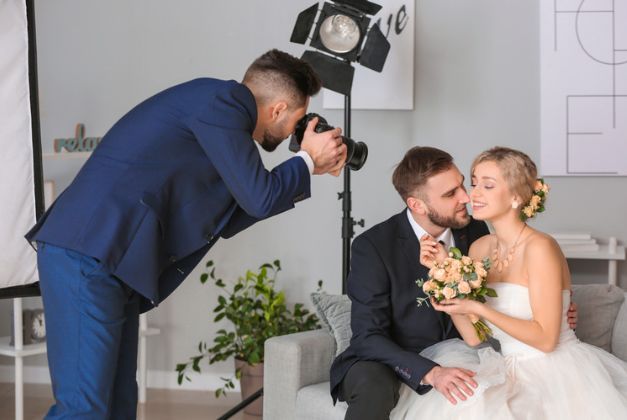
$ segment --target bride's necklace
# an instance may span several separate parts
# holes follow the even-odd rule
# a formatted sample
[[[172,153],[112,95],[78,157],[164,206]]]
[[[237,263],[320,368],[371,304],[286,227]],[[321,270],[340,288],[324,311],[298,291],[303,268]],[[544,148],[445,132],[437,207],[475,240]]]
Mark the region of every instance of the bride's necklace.
[[[504,269],[508,268],[512,261],[518,244],[523,232],[527,226],[526,224],[523,224],[523,227],[519,233],[513,245],[510,248],[504,247],[503,258],[500,257],[499,248],[499,242],[495,235],[496,242],[495,247],[492,253],[492,265],[500,274]]]

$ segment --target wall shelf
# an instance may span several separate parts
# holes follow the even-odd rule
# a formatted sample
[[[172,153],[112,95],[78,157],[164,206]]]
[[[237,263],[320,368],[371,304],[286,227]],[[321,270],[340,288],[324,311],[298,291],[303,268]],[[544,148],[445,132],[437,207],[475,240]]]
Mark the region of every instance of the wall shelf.
[[[41,354],[45,354],[47,350],[46,349],[46,342],[37,343],[28,345],[24,345],[22,349],[16,349],[15,345],[10,345],[11,337],[9,336],[0,337],[0,355],[12,357],[23,357]]]
[[[563,246],[562,251],[567,259],[581,259],[604,260],[608,260],[608,284],[617,285],[618,275],[618,261],[626,259],[626,251],[624,246],[617,245],[617,238],[613,237],[610,237],[607,245],[601,245],[597,251],[584,251],[573,249],[568,249],[568,246]]]

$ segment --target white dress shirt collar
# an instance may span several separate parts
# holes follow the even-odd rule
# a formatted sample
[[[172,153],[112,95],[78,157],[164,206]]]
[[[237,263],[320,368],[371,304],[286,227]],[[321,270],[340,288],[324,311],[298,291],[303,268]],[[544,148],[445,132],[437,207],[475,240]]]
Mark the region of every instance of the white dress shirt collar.
[[[446,228],[443,233],[436,238],[437,241],[443,241],[445,245],[444,245],[447,252],[449,248],[455,246],[455,241],[452,232],[451,228]],[[410,209],[407,209],[407,216],[410,224],[419,241],[421,237],[428,233],[417,223],[413,217]]]

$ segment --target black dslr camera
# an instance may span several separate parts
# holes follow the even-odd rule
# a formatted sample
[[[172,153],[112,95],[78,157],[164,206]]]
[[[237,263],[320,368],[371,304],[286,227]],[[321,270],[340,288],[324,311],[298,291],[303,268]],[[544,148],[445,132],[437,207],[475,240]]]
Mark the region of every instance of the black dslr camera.
[[[299,151],[301,142],[302,142],[304,133],[308,124],[313,118],[318,117],[318,122],[313,131],[320,133],[334,129],[334,127],[329,125],[324,117],[314,113],[309,113],[299,120],[294,133],[291,137],[289,148],[290,151],[295,152]],[[342,135],[342,140],[347,148],[346,166],[355,171],[360,169],[365,164],[368,154],[368,149],[366,144],[362,142],[357,142]]]

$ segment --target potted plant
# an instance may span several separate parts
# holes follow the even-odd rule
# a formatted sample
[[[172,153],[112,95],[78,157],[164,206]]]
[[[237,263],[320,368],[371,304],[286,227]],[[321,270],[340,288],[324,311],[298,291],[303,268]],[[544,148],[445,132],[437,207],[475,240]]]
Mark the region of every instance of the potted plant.
[[[311,313],[299,303],[295,304],[291,310],[286,305],[284,292],[275,290],[275,278],[281,269],[280,260],[275,260],[272,264],[266,263],[260,266],[256,272],[249,270],[229,287],[223,280],[215,275],[215,267],[213,261],[207,261],[205,270],[199,278],[203,285],[210,279],[225,292],[218,296],[218,303],[214,310],[216,322],[226,318],[233,324],[233,330],[220,329],[213,340],[213,345],[209,346],[205,340],[198,344],[198,354],[191,357],[188,362],[176,364],[179,386],[184,380],[191,380],[188,375],[190,369],[200,373],[200,363],[204,358],[211,364],[234,357],[236,367],[234,377],[224,378],[224,386],[214,391],[217,398],[228,390],[235,388],[234,379],[240,380],[243,400],[262,387],[263,379],[264,342],[271,337],[320,328],[316,315]],[[246,414],[262,415],[262,400],[259,399],[245,409]],[[322,281],[317,286],[321,287]]]

